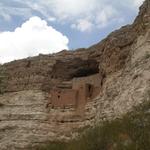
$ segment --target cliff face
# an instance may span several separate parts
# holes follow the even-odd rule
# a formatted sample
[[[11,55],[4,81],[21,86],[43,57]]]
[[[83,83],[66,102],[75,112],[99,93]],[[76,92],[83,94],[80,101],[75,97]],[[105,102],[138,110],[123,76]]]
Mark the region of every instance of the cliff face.
[[[2,150],[12,149],[28,149],[38,144],[45,143],[50,140],[70,139],[70,137],[76,136],[77,129],[97,123],[107,119],[114,119],[131,110],[135,106],[145,101],[150,100],[150,16],[150,1],[146,0],[142,6],[141,6],[139,14],[132,25],[126,26],[112,33],[105,39],[99,43],[90,47],[87,49],[79,49],[75,51],[63,51],[59,53],[51,55],[42,55],[35,57],[11,62],[3,65],[4,68],[8,77],[7,80],[6,92],[0,96],[0,146]],[[57,89],[59,94],[63,90],[67,91],[74,90],[79,94],[74,106],[65,104],[63,107],[55,107],[51,93],[55,89]],[[85,95],[80,95],[80,83],[84,88],[84,85],[90,85],[88,88],[89,92],[85,92]]]

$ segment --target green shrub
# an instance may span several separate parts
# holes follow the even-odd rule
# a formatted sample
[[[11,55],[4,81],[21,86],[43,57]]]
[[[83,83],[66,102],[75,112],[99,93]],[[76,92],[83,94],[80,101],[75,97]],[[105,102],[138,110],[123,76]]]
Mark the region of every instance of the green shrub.
[[[150,53],[147,52],[144,57],[145,59],[149,59],[150,57]]]
[[[58,142],[53,142],[47,145],[35,148],[37,149],[35,150],[65,150],[66,148],[66,143],[60,142],[56,141]]]

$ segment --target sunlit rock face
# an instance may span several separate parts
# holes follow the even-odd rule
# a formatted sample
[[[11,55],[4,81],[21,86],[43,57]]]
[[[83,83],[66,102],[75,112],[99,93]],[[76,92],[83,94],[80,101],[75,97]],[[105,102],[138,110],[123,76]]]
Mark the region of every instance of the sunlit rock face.
[[[58,140],[67,140],[74,137],[78,134],[78,129],[88,126],[93,126],[97,123],[109,119],[109,120],[120,117],[137,105],[149,100],[150,90],[150,1],[146,0],[142,6],[141,6],[139,14],[132,25],[126,26],[110,34],[107,38],[95,45],[94,45],[87,49],[78,49],[75,51],[64,51],[51,55],[40,55],[36,57],[19,60],[8,63],[1,66],[5,71],[7,78],[4,93],[0,95],[0,150],[28,150],[39,144],[43,144],[49,141]]]

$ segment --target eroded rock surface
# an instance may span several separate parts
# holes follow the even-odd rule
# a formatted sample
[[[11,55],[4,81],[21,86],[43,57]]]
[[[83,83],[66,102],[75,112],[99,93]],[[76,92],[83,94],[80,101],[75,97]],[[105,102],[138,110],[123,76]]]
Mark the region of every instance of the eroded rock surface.
[[[112,33],[105,39],[99,43],[90,47],[87,49],[79,49],[75,51],[63,51],[59,53],[51,55],[42,55],[35,57],[11,62],[3,65],[7,75],[7,83],[6,92],[0,96],[0,149],[3,150],[28,150],[37,145],[53,140],[66,140],[76,136],[78,129],[86,126],[90,126],[107,119],[114,119],[131,110],[135,106],[146,101],[150,100],[150,1],[146,0],[142,6],[141,6],[139,14],[132,25],[126,26]],[[93,97],[86,99],[86,103],[82,104],[78,103],[78,107],[67,106],[61,107],[54,107],[50,101],[50,91],[55,88],[64,89],[74,89],[73,84],[81,81],[82,84],[89,83],[99,89],[99,93]],[[95,82],[95,76],[97,77]]]

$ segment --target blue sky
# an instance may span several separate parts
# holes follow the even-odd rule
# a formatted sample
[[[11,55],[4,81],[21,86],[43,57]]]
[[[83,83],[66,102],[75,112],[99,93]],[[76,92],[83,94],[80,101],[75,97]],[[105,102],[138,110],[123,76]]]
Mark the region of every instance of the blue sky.
[[[117,0],[0,0],[0,62],[7,62],[15,59],[19,59],[31,56],[35,56],[41,53],[45,54],[58,52],[63,49],[74,49],[84,47],[88,47],[98,42],[105,37],[114,30],[119,28],[124,25],[131,24],[138,13],[138,7],[142,4],[143,0],[123,0],[125,1]]]

